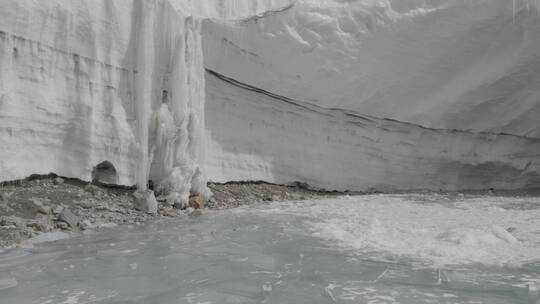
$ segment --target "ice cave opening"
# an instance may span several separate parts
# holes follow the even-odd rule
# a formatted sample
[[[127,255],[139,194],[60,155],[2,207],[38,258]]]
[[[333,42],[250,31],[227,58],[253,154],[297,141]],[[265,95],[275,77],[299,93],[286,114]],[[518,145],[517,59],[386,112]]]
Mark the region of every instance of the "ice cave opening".
[[[111,162],[107,161],[103,161],[94,167],[92,171],[92,181],[96,181],[100,183],[106,184],[117,185],[118,183],[118,174],[115,167]]]

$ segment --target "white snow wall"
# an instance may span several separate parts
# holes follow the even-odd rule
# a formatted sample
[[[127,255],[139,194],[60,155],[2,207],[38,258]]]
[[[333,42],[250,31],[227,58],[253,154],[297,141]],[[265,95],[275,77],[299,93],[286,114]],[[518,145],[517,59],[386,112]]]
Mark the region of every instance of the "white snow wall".
[[[206,179],[198,164],[204,163],[204,96],[204,76],[200,30],[200,21],[184,16],[166,0],[56,0],[52,1],[0,0],[0,180],[20,179],[32,174],[46,174],[50,172],[90,181],[93,167],[104,161],[110,161],[118,172],[118,183],[126,185],[137,184],[144,189],[149,178],[155,180],[168,192],[177,194],[177,199],[186,200],[190,191],[206,193]]]
[[[285,183],[297,180],[322,188],[343,190],[392,189],[514,189],[540,186],[540,77],[540,11],[538,1],[524,0],[482,0],[296,0],[294,6],[255,17],[232,21],[208,20],[203,25],[205,67],[212,72],[207,75],[208,176],[215,181],[242,180],[262,180]]]
[[[314,187],[337,190],[374,190],[384,191],[432,189],[455,190],[516,189],[537,188],[540,184],[540,140],[513,135],[428,128],[408,123],[362,115],[351,111],[324,108],[302,101],[289,99],[234,80],[212,72],[207,72],[207,100],[206,104],[208,136],[208,151],[207,172],[210,179],[220,182],[235,180],[261,180],[285,184],[297,181],[303,181]]]
[[[371,188],[410,189],[521,188],[539,185],[540,168],[537,77],[540,72],[538,7],[525,6],[532,1],[517,1],[515,17],[509,0],[421,0],[204,0],[0,0],[0,180],[12,180],[51,172],[90,181],[93,167],[106,160],[115,166],[120,184],[146,186],[147,179],[152,179],[175,200],[185,201],[190,192],[206,193],[205,180],[221,181],[258,179],[282,183],[300,180],[322,188],[360,190]],[[207,68],[234,79],[208,74],[206,87],[203,63]],[[200,18],[212,18],[206,22],[202,31]],[[223,22],[240,16],[247,19]]]

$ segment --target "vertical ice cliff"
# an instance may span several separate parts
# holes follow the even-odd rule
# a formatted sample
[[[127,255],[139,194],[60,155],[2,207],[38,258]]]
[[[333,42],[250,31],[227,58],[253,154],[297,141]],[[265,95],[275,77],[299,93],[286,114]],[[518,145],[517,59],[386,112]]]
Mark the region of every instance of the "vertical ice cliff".
[[[538,2],[525,0],[508,1],[504,0],[487,0],[469,1],[451,0],[339,1],[299,0],[286,9],[239,20],[206,20],[203,27],[207,81],[208,175],[215,181],[257,179],[283,183],[299,180],[324,188],[358,190],[375,189],[469,189],[538,187],[540,183],[540,90],[537,83],[540,78],[540,24]]]
[[[34,1],[26,0],[20,1],[2,0],[0,24],[0,151],[2,180],[23,178],[31,174],[54,172],[61,175],[89,180],[94,167],[106,161],[113,166],[120,184],[135,184],[144,189],[150,177],[164,193],[173,195],[175,200],[187,201],[190,191],[207,195],[205,174],[200,165],[204,160],[204,73],[199,20],[178,10],[168,1],[152,0],[86,1],[82,0]]]
[[[205,22],[205,61],[208,68],[235,79],[283,96],[309,102],[326,108],[342,108],[378,117],[394,119],[436,128],[512,133],[530,137],[540,137],[540,126],[534,117],[540,116],[540,91],[537,85],[540,73],[540,13],[537,8],[537,2],[532,0],[516,0],[515,14],[510,0],[478,0],[472,1],[450,0],[338,1],[298,0],[290,9],[261,17],[225,22],[217,20]]]
[[[518,0],[514,4],[505,0],[451,1],[383,0],[71,0],[0,0],[0,180],[11,180],[48,172],[89,180],[96,177],[145,189],[149,179],[170,199],[184,204],[192,193],[207,195],[206,179],[220,181],[256,179],[285,183],[300,180],[322,188],[363,190],[371,187],[399,189],[523,188],[539,184],[540,91],[536,83],[540,74],[538,2]]]

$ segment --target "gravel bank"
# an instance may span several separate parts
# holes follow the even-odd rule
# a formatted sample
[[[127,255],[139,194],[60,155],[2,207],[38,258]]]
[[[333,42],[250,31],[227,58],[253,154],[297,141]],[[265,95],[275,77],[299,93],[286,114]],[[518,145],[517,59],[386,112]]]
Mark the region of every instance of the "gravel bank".
[[[110,187],[85,183],[78,180],[65,179],[54,176],[40,176],[12,183],[5,183],[0,186],[0,247],[9,247],[46,233],[61,231],[70,233],[88,229],[97,230],[124,224],[139,225],[148,221],[185,216],[195,215],[199,212],[192,209],[180,210],[159,202],[158,213],[154,215],[135,210],[134,205],[133,188],[121,187]],[[259,182],[246,183],[208,184],[214,195],[207,203],[208,209],[222,209],[263,202],[312,199],[340,195],[336,192],[324,192],[309,190],[306,185],[298,184],[291,186],[276,185]]]

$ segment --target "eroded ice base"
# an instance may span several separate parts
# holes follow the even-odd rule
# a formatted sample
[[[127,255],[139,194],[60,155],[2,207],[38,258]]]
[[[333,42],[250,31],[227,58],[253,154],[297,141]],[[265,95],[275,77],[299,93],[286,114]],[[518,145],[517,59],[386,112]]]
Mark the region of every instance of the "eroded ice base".
[[[0,303],[294,303],[505,303],[536,303],[540,297],[540,197],[499,197],[424,195],[411,195],[385,195],[350,197],[328,200],[280,203],[220,211],[208,211],[203,216],[133,228],[119,227],[104,233],[94,233],[52,243],[35,245],[33,249],[0,253]]]

